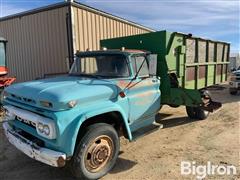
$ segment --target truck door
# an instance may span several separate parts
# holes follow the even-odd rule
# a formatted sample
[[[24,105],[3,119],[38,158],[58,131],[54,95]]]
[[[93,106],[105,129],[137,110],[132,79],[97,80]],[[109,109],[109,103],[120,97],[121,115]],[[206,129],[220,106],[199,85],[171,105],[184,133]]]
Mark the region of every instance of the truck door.
[[[131,57],[132,67],[135,74],[134,75],[136,74],[142,64],[142,67],[139,72],[138,76],[132,83],[128,91],[127,95],[129,99],[130,111],[130,123],[135,123],[139,124],[136,122],[142,121],[155,117],[156,111],[157,113],[160,107],[160,92],[159,88],[160,84],[160,80],[155,77],[150,77],[149,75],[149,71],[148,64],[146,60],[144,55],[135,55]]]

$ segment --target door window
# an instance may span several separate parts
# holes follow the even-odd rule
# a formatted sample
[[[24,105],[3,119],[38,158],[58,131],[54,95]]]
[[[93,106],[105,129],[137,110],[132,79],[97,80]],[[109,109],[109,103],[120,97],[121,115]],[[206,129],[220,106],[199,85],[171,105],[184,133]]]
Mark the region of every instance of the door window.
[[[147,62],[144,56],[134,56],[133,55],[132,60],[133,67],[134,73],[135,76],[138,71],[139,71],[139,72],[138,76],[141,77],[148,77],[149,75],[149,71]],[[140,68],[141,66],[141,70]]]

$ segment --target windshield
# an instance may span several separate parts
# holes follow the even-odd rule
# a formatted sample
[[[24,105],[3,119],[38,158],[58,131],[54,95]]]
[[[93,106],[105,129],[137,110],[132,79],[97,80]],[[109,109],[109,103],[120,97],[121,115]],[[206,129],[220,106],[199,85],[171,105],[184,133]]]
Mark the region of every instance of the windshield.
[[[77,57],[74,62],[71,69],[69,74],[72,75],[96,76],[109,78],[116,77],[128,77],[129,75],[129,71],[126,59],[127,58],[123,55],[118,54],[110,55],[104,55],[100,54],[102,55],[97,55],[82,57]]]

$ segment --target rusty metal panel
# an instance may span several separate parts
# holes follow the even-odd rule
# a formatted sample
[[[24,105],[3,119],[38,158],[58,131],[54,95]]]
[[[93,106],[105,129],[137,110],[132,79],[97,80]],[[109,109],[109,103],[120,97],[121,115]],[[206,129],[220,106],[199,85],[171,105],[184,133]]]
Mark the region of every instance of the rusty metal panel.
[[[214,62],[214,53],[215,49],[214,51],[215,48],[214,43],[210,42],[209,41],[208,52],[208,58],[209,62]]]
[[[223,65],[222,64],[218,64],[220,65],[217,65],[217,75],[221,75],[222,73],[222,69]]]
[[[197,79],[195,78],[196,74],[195,68],[196,70],[195,66],[191,66],[193,67],[187,67],[186,70],[186,79],[187,81],[191,81]]]
[[[200,66],[199,67],[199,76],[198,74],[199,79],[206,78],[206,72],[207,66],[206,65],[202,65]]]
[[[226,74],[227,72],[227,64],[224,64],[222,68],[223,68],[223,74]]]
[[[66,58],[68,55],[67,39],[66,18],[66,14],[68,11],[68,7],[60,7],[62,8],[48,9],[48,10],[26,15],[21,17],[16,17],[6,20],[0,22],[0,36],[4,37],[8,40],[7,49],[7,55],[9,71],[9,76],[16,76],[18,81],[25,81],[34,79],[38,77],[42,77],[44,74],[58,72],[62,72],[67,70],[66,62]]]
[[[217,43],[217,61],[222,61],[223,57],[222,59],[223,55],[223,46],[224,48],[223,44]]]
[[[186,63],[193,63],[195,62],[196,52],[195,53],[196,45],[196,41],[193,39],[186,39]]]
[[[206,41],[200,40],[198,42],[198,61],[199,63],[203,63],[206,62],[206,52],[207,46]]]
[[[228,45],[224,45],[224,60],[225,62],[228,61]]]

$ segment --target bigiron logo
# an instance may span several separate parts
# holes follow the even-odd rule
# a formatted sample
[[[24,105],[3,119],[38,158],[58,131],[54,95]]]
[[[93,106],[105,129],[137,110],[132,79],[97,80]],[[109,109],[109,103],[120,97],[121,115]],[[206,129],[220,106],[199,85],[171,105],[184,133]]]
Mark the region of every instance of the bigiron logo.
[[[235,166],[233,165],[225,165],[227,164],[221,165],[215,165],[208,161],[206,165],[197,165],[195,161],[190,162],[188,161],[182,161],[181,164],[181,175],[195,175],[197,179],[202,179],[206,177],[208,175],[235,175],[237,172],[237,170]]]

